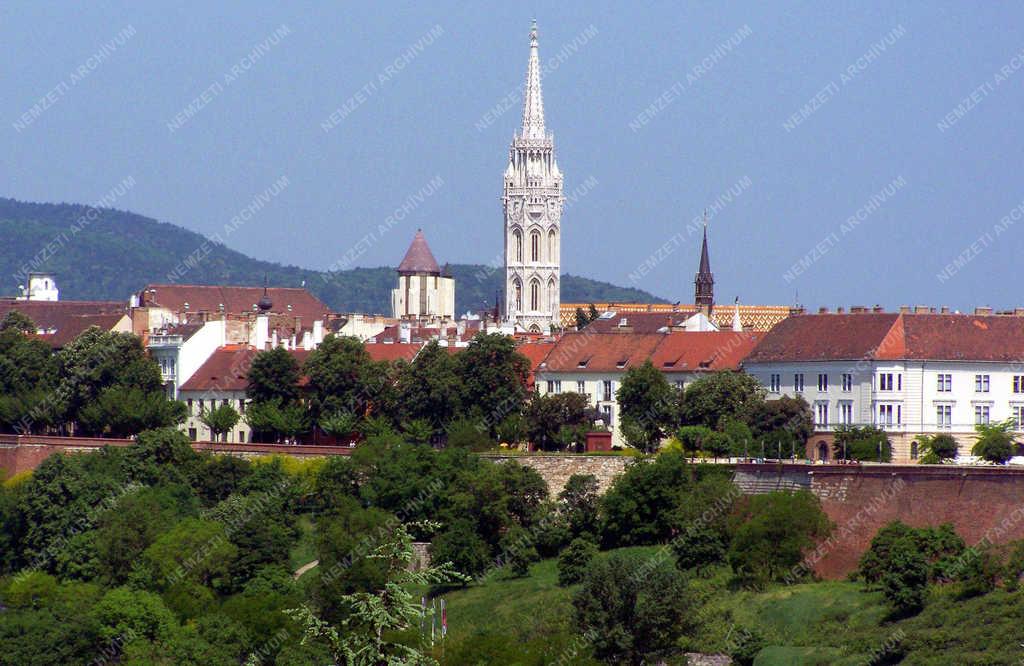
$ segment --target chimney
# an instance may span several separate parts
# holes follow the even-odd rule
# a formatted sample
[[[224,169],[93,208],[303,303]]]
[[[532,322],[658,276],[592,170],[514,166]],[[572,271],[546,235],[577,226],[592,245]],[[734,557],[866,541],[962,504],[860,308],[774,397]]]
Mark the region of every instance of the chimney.
[[[949,306],[941,306],[940,311],[941,314],[946,314],[946,315],[950,314],[950,310]]]
[[[269,340],[269,319],[267,315],[257,315],[255,322],[255,338],[253,346],[258,350],[262,351],[266,349],[267,344]]]
[[[878,304],[876,304],[872,309],[873,314],[874,313],[883,313],[885,312],[884,307]]]
[[[844,314],[845,312],[845,308],[842,306],[838,306],[836,309],[836,313],[839,314]]]
[[[1014,308],[1013,312],[1014,316],[1024,316],[1024,308],[1022,308],[1016,307],[1018,308]]]
[[[819,307],[818,314],[828,314],[829,312],[829,308],[827,307]]]
[[[917,305],[914,309],[915,314],[930,314],[934,313],[934,308],[924,305]]]
[[[899,308],[899,312],[902,314],[908,314],[912,313],[912,308],[908,305],[901,305]],[[877,305],[875,312],[879,311]]]
[[[313,322],[312,343],[314,346],[318,346],[323,341],[324,333],[323,335],[324,323],[322,320],[317,320]]]
[[[987,306],[980,306],[975,308],[974,314],[982,316],[987,315],[992,315],[992,308]]]
[[[855,305],[850,307],[850,313],[866,313],[869,309],[865,306]]]
[[[794,307],[789,307],[789,316],[801,315],[805,313],[805,309],[801,306]]]
[[[407,322],[402,322],[399,326],[399,342],[406,343],[410,343],[412,333],[410,324]]]

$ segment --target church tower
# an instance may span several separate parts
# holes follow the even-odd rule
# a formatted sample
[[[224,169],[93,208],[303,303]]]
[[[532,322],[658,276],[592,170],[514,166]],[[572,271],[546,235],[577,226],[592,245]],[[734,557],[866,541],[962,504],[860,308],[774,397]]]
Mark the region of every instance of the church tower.
[[[552,135],[546,131],[541,87],[536,20],[530,31],[530,49],[525,88],[522,127],[514,136],[509,153],[509,163],[504,175],[503,206],[504,211],[506,292],[505,297],[505,318],[526,331],[545,332],[560,322],[560,221],[563,204],[563,178],[555,159]]]
[[[710,267],[707,234],[707,224],[705,219],[703,238],[699,268],[695,278],[695,294],[694,301],[699,310],[710,316],[714,303],[714,279]]]

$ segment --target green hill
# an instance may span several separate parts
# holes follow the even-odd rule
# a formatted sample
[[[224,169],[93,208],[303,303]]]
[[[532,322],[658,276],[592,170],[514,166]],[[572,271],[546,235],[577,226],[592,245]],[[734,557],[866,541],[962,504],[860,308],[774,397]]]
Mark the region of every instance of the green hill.
[[[335,310],[380,313],[390,312],[390,291],[396,283],[393,267],[357,268],[331,274],[254,259],[189,230],[129,212],[102,208],[91,219],[83,217],[91,208],[74,204],[38,204],[0,198],[0,274],[7,276],[0,284],[0,294],[14,296],[26,270],[46,270],[55,273],[62,298],[122,300],[149,283],[263,285],[264,274],[274,286],[299,286],[303,284]],[[456,280],[456,313],[493,306],[495,293],[502,288],[502,271],[475,264],[453,264],[449,267]],[[666,302],[644,291],[566,274],[562,277],[562,302]],[[186,271],[175,273],[184,261],[192,264]],[[394,253],[399,258],[406,248],[396,247]]]

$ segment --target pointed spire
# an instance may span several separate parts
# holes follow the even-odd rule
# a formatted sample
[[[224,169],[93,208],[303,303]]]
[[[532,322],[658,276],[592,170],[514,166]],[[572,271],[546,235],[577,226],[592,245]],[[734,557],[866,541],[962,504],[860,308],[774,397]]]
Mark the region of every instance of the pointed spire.
[[[541,88],[539,56],[536,20],[534,18],[530,33],[530,51],[525,88],[522,137],[529,139],[545,139],[545,128],[543,104]]]
[[[739,309],[739,297],[737,296],[735,300],[734,306],[734,310],[732,322],[732,330],[735,332],[742,332],[743,330]]]
[[[426,241],[423,231],[419,228],[406,254],[398,268],[399,274],[406,274],[425,273],[440,276],[441,270]]]
[[[698,271],[695,277],[695,304],[704,310],[709,315],[714,303],[714,279],[710,267],[707,234],[707,212],[705,209],[703,237],[699,267]]]

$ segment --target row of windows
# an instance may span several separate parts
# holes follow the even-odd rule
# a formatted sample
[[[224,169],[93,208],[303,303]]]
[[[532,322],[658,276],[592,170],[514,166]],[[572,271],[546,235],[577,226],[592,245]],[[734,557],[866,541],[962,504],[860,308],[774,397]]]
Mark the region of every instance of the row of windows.
[[[555,299],[557,295],[557,287],[554,278],[549,279],[546,296],[540,281],[536,277],[530,281],[529,289],[530,291],[529,297],[530,311],[542,311],[542,305],[545,310],[553,310],[555,306]],[[517,311],[523,311],[523,293],[522,284],[517,277],[513,282],[515,307]]]
[[[196,400],[188,399],[187,402],[188,414],[203,415],[208,402],[210,410],[217,408],[217,399],[212,399],[208,400],[200,399]],[[240,414],[244,414],[246,404],[244,399],[238,399],[236,409]],[[232,406],[232,400],[226,398],[220,401],[222,406]],[[199,410],[194,410],[194,404],[197,404]]]
[[[614,401],[614,382],[610,380],[605,380],[600,383],[600,389],[598,395],[598,401],[609,402]],[[558,394],[562,392],[562,380],[547,380],[546,384],[547,394]],[[586,385],[584,380],[578,380],[576,383],[576,392],[582,394],[586,394]],[[677,386],[683,383],[677,382]]]
[[[781,392],[781,374],[774,373],[770,375],[769,386],[771,392],[776,393]],[[852,391],[853,383],[853,375],[845,372],[841,375],[841,387],[843,392],[848,392]],[[829,390],[829,375],[826,373],[818,373],[817,380],[818,391],[824,392]],[[795,373],[793,383],[795,392],[803,392],[805,388],[805,378],[804,373]]]
[[[246,443],[246,432],[240,429],[237,433],[237,443]],[[188,434],[191,441],[196,441],[198,436],[197,428],[188,428]],[[222,433],[220,437],[220,441],[225,443],[228,442],[229,433]],[[215,440],[211,434],[211,441]]]
[[[902,373],[879,373],[877,380],[877,390],[882,391],[902,391]],[[936,386],[938,392],[952,392],[952,375],[948,373],[941,373],[936,375]],[[975,379],[975,392],[984,393],[990,392],[991,384],[990,374],[976,374]],[[1024,375],[1013,375],[1012,380],[1012,389],[1014,394],[1024,394]],[[771,392],[776,393],[781,391],[781,374],[774,373],[770,375],[769,386]],[[829,374],[820,372],[817,376],[817,383],[818,391],[829,391]],[[795,392],[803,392],[805,388],[805,378],[804,373],[795,373],[793,383]],[[842,373],[841,378],[842,391],[847,392],[852,391],[853,379],[852,374]]]
[[[541,262],[541,248],[542,244],[540,231],[535,230],[530,233],[530,261],[535,262]],[[513,232],[513,255],[516,262],[523,262],[523,236],[521,230],[515,229]],[[547,259],[549,263],[557,263],[558,254],[557,245],[557,236],[555,230],[550,230],[548,236]]]
[[[820,426],[827,426],[834,423],[830,421],[829,402],[820,401],[815,403],[815,425]],[[850,425],[854,423],[853,416],[853,405],[852,401],[840,401],[838,404],[838,424],[845,425]]]

